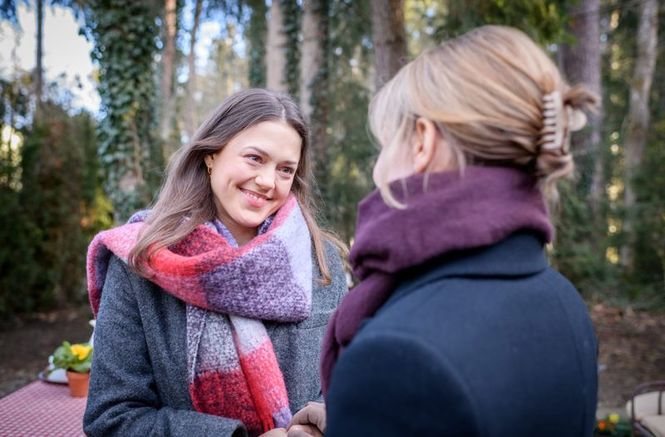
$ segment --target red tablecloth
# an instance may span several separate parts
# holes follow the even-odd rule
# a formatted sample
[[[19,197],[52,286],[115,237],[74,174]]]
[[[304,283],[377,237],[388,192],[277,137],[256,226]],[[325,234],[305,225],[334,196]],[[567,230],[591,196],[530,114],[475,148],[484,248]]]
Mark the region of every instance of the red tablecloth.
[[[70,396],[67,385],[59,385],[36,381],[14,392],[0,400],[0,436],[53,436],[83,436],[82,421],[86,403],[86,398],[74,398]]]

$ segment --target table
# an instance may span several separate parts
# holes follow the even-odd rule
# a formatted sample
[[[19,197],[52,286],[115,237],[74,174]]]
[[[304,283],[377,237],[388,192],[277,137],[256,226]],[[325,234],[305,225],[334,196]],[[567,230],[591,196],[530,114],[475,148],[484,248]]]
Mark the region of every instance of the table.
[[[41,436],[49,436],[54,437],[63,436],[83,436],[82,421],[87,398],[75,398],[70,396],[68,386],[36,381],[14,392],[0,400],[0,436],[24,436],[28,437]]]

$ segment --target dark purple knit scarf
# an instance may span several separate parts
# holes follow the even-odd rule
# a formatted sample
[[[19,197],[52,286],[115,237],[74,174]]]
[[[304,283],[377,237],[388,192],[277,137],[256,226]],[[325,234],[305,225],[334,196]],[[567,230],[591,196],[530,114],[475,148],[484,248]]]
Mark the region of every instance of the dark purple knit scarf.
[[[395,209],[385,204],[377,190],[359,203],[355,242],[351,250],[350,260],[354,273],[361,282],[345,297],[330,320],[323,343],[321,363],[322,387],[326,395],[333,368],[340,354],[351,341],[363,320],[374,315],[391,295],[402,271],[449,252],[491,245],[500,241],[518,230],[530,230],[540,235],[544,241],[552,241],[553,229],[548,217],[546,204],[534,178],[521,170],[504,167],[472,167],[466,168],[462,174],[456,171],[413,176],[392,185],[396,198],[407,205],[407,209]]]

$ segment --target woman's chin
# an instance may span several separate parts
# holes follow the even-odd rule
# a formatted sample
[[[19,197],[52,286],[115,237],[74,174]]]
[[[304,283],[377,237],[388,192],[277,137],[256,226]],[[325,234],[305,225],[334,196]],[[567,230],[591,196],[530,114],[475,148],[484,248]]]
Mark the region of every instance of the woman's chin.
[[[243,228],[255,230],[267,219],[268,215],[263,214],[253,217],[246,217],[236,221],[237,225]]]

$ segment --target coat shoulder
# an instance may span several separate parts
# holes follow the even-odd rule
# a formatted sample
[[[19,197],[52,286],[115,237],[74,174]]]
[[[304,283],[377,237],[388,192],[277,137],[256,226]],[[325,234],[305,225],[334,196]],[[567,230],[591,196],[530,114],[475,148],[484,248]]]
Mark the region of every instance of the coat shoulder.
[[[348,290],[347,277],[344,261],[338,247],[330,240],[324,239],[325,261],[330,273],[331,281],[327,284],[323,283],[322,276],[315,253],[313,254],[312,259],[315,273],[314,280],[314,287],[313,291],[315,298],[317,297],[321,299],[324,306],[332,310],[337,307],[342,298]]]
[[[549,267],[537,273],[517,278],[442,277],[397,295],[363,326],[350,346],[366,347],[385,333],[398,332],[409,345],[426,344],[430,352],[429,365],[450,381],[460,381],[459,387],[468,399],[469,417],[482,417],[482,423],[491,435],[567,435],[591,435],[595,413],[597,383],[596,338],[584,303],[575,289],[565,278]],[[379,353],[374,346],[353,362],[355,366]],[[435,396],[441,409],[450,408],[449,398]],[[527,414],[533,408],[550,412],[557,417]],[[520,423],[520,430],[507,428],[507,423]],[[410,381],[400,383],[401,390],[410,390]],[[549,434],[537,434],[546,425],[553,431]],[[404,369],[420,369],[413,362]],[[436,383],[422,390],[438,390]],[[581,427],[570,428],[571,419]],[[379,397],[385,390],[377,386]],[[386,340],[382,347],[392,347]],[[347,359],[343,353],[340,365]],[[483,435],[470,433],[463,435]]]

